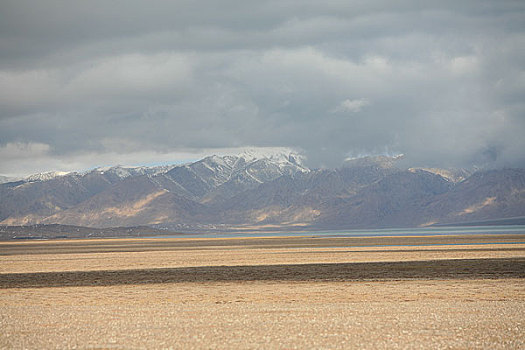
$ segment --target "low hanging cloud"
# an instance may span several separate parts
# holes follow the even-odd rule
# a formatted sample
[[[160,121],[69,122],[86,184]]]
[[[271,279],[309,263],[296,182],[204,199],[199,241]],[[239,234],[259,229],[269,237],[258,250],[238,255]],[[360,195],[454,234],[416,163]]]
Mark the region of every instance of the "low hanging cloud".
[[[6,160],[14,160],[22,158],[38,158],[44,156],[49,153],[50,146],[46,144],[36,143],[21,143],[8,143],[1,147],[0,148],[0,155],[1,159]]]
[[[408,1],[398,4],[387,1],[372,1],[354,4],[308,1],[231,2],[153,1],[96,1],[73,3],[50,0],[43,1],[7,0],[0,5],[0,174],[27,174],[40,171],[85,169],[93,166],[129,163],[137,165],[197,158],[205,154],[249,146],[294,148],[304,150],[311,166],[338,166],[345,157],[361,154],[405,154],[407,163],[419,166],[525,166],[525,80],[525,3],[510,1]]]
[[[334,112],[343,112],[356,113],[360,112],[363,108],[369,105],[370,103],[367,99],[361,98],[362,99],[357,99],[353,100],[347,99],[341,102],[341,103],[338,107],[334,109]]]

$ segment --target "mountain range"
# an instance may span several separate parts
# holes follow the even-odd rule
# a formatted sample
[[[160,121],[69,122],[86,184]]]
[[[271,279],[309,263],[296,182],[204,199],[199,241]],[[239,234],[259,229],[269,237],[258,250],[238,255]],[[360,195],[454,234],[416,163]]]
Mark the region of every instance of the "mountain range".
[[[0,183],[0,225],[62,224],[101,228],[147,226],[158,229],[181,231],[215,230],[334,229],[408,227],[462,223],[513,218],[525,216],[525,169],[500,169],[471,171],[462,169],[406,168],[398,166],[399,157],[376,156],[349,160],[338,169],[310,169],[304,165],[302,155],[289,151],[264,155],[247,152],[237,155],[211,156],[189,164],[154,167],[116,167],[99,168],[82,173],[49,173],[33,175],[22,180]]]

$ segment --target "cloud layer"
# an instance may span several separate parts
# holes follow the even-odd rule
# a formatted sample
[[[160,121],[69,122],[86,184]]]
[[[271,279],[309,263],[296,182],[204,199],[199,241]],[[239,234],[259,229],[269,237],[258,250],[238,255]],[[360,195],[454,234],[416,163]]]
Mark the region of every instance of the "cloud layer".
[[[332,1],[204,2],[184,1],[99,1],[79,2],[15,0],[0,3],[0,174],[21,175],[39,171],[83,169],[103,164],[171,162],[219,149],[249,146],[298,148],[305,151],[311,166],[335,166],[344,158],[360,154],[405,153],[408,164],[426,166],[525,166],[525,4],[520,1],[415,1]]]

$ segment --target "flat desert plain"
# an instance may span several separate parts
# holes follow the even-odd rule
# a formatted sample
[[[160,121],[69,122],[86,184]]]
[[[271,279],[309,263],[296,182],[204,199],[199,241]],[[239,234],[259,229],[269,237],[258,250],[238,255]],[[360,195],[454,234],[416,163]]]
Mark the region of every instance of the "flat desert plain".
[[[521,349],[525,348],[525,234],[407,237],[354,237],[192,238],[124,239],[0,242],[0,348],[58,349],[149,349],[153,348],[242,349],[268,348],[289,349],[328,349],[349,348],[372,349]]]

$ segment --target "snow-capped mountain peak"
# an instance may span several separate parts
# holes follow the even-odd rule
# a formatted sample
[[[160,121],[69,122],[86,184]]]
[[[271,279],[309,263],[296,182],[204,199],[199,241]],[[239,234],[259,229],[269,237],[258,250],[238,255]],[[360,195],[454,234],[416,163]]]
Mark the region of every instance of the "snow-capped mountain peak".
[[[54,171],[50,171],[52,172],[47,172],[34,174],[27,177],[25,179],[26,183],[27,182],[48,181],[57,177],[65,176],[71,173],[70,172]]]
[[[290,148],[280,147],[255,147],[251,148],[247,148],[240,151],[236,156],[243,159],[248,162],[250,162],[262,159],[268,159],[274,162],[281,163],[293,163],[299,165],[301,164],[305,157],[298,152]]]
[[[98,167],[83,174],[93,173],[104,174],[111,174],[123,179],[130,176],[145,175],[155,175],[167,172],[176,166],[174,165],[158,166],[154,167],[138,166],[126,166],[116,165],[118,166],[104,167]]]

